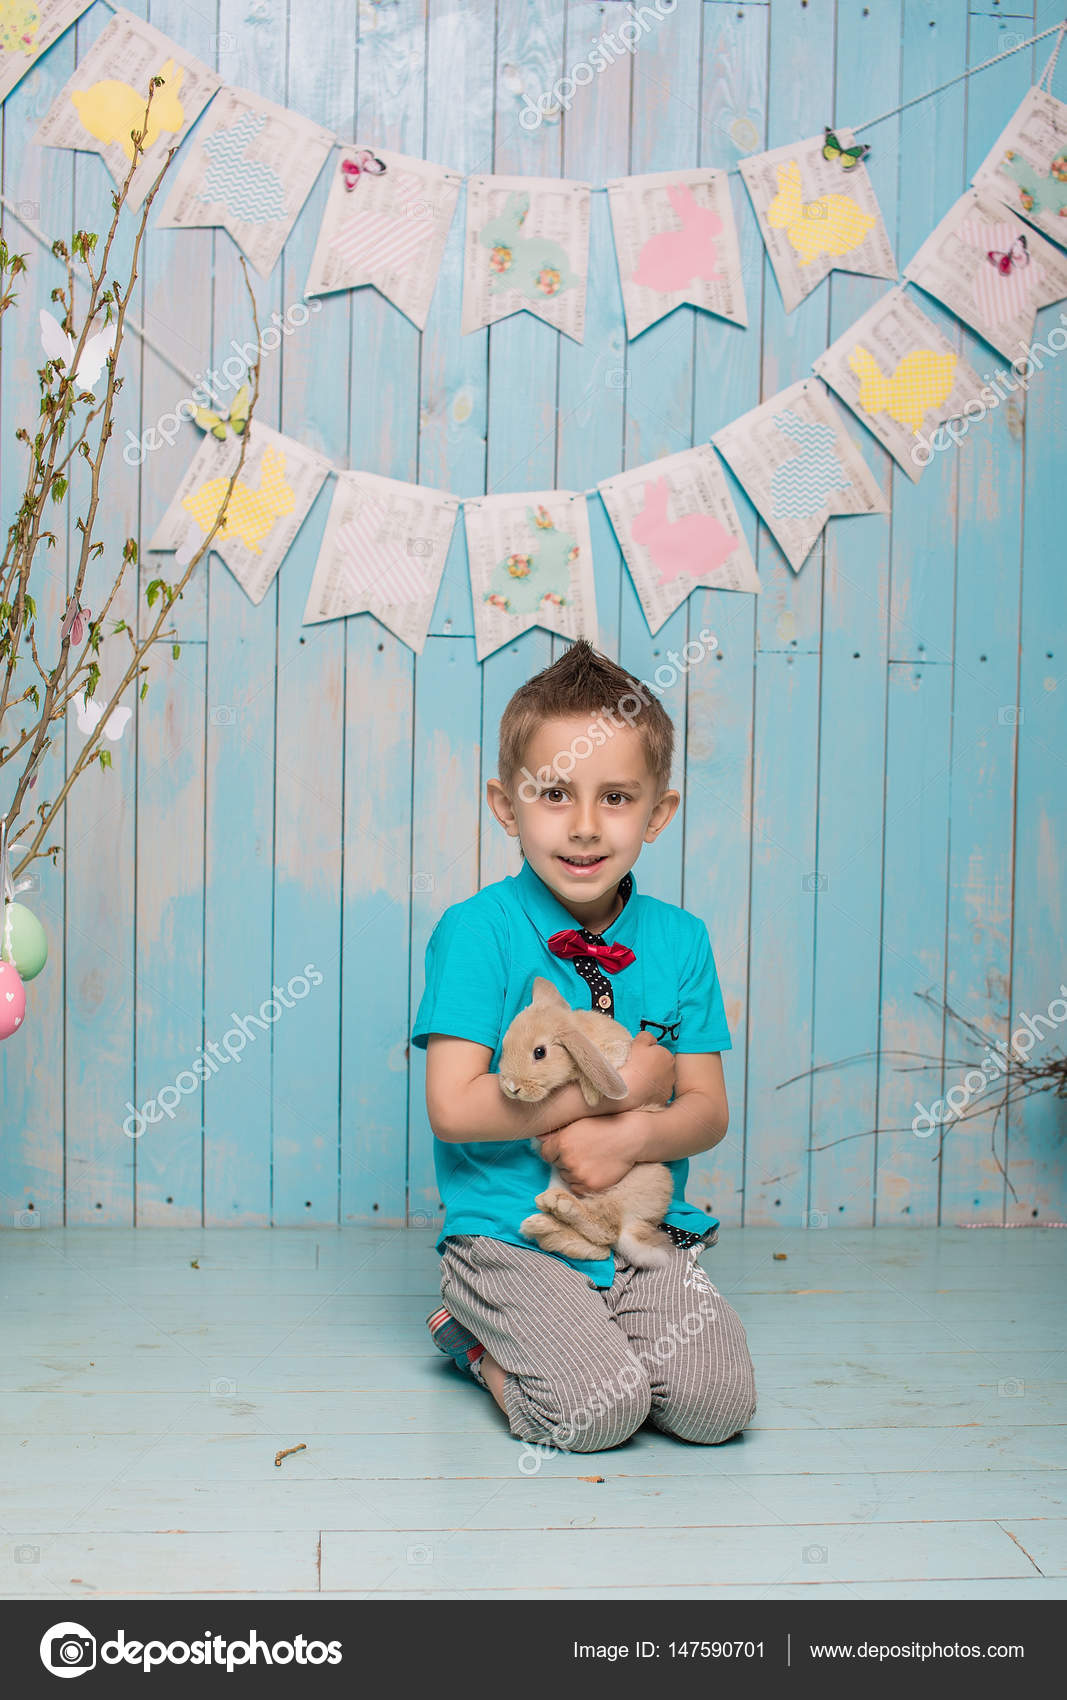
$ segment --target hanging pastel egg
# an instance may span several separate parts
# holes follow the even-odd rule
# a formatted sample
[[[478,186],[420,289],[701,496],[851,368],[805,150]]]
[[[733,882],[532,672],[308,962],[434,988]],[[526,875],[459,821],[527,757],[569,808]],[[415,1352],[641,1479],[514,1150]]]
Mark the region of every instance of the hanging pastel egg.
[[[24,983],[33,979],[43,968],[47,959],[48,945],[45,929],[33,913],[20,903],[5,902],[2,922],[0,926],[0,959],[13,965]]]
[[[9,1037],[20,1028],[24,1020],[26,1005],[25,989],[16,969],[7,962],[0,961],[0,1041]]]

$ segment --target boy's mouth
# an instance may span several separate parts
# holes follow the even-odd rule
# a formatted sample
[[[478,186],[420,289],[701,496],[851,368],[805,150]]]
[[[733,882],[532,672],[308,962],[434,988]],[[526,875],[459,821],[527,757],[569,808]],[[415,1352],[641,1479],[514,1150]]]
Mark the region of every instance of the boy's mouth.
[[[588,877],[608,859],[604,853],[582,857],[569,857],[563,856],[557,857],[564,869],[579,877]]]

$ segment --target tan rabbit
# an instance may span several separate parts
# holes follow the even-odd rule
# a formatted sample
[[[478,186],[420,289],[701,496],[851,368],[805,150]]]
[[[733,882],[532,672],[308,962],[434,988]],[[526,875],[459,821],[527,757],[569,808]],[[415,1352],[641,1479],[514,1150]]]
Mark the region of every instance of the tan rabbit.
[[[588,1104],[627,1097],[627,1086],[617,1070],[629,1057],[633,1039],[623,1025],[597,1010],[573,1010],[550,980],[537,976],[533,986],[533,1002],[515,1016],[502,1040],[499,1070],[501,1089],[512,1100],[537,1102],[562,1085],[576,1080]],[[554,1168],[551,1186],[534,1200],[539,1211],[522,1221],[520,1231],[546,1250],[579,1260],[601,1259],[614,1247],[635,1267],[658,1267],[669,1261],[670,1241],[657,1229],[673,1195],[673,1176],[662,1163],[638,1163],[613,1187],[578,1198],[563,1186]],[[658,1110],[666,1106],[646,1105],[645,1109]],[[530,1142],[540,1153],[540,1140]]]

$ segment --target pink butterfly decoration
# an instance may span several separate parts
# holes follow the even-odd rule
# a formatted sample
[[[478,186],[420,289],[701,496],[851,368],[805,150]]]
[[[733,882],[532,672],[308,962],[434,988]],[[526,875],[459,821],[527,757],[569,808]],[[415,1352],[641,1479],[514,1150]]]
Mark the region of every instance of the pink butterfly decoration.
[[[72,644],[76,646],[82,643],[85,633],[85,623],[91,620],[91,610],[80,606],[76,598],[72,597],[68,606],[61,629],[61,643],[70,635]]]
[[[385,172],[387,168],[384,162],[375,156],[367,149],[357,149],[354,157],[344,157],[341,162],[341,170],[346,191],[350,191],[355,188],[361,175],[379,175]]]

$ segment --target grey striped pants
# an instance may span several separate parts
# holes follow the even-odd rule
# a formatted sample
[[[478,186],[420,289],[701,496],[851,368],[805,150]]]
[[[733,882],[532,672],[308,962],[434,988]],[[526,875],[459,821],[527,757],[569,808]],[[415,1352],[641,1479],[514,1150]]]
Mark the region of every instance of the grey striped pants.
[[[550,1254],[484,1236],[457,1235],[446,1240],[442,1253],[442,1300],[453,1315],[474,1333],[505,1371],[504,1400],[513,1436],[581,1452],[613,1447],[631,1436],[648,1417],[662,1431],[696,1443],[716,1444],[735,1435],[748,1424],[757,1406],[754,1373],[741,1320],[712,1284],[690,1250],[672,1245],[669,1263],[658,1269],[636,1269],[618,1256],[611,1288],[596,1288],[589,1279]]]

